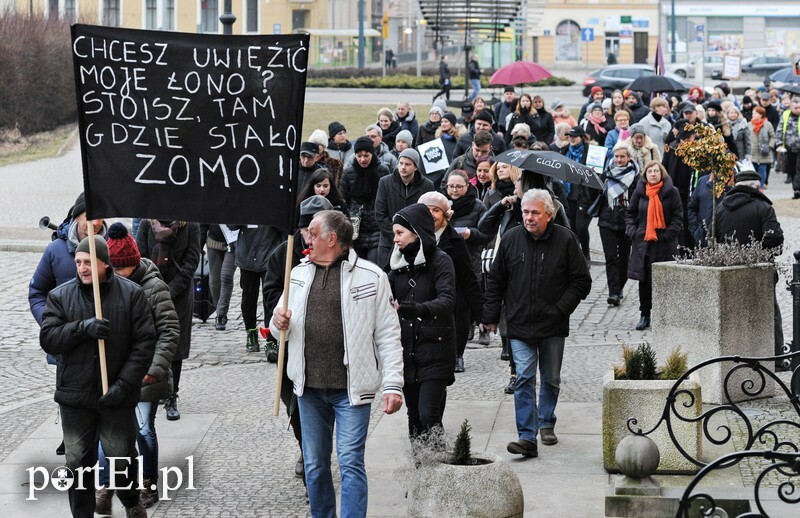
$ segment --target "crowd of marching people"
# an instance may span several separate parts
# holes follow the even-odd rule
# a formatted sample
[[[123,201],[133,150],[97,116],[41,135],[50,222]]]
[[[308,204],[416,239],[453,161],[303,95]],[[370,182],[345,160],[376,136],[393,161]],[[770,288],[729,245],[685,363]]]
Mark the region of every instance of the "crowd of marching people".
[[[448,388],[468,366],[464,355],[468,340],[487,346],[496,331],[502,343],[500,359],[509,362],[510,376],[504,392],[514,395],[519,439],[508,444],[508,452],[536,458],[537,443],[556,444],[555,415],[565,337],[569,334],[569,317],[591,288],[590,224],[596,219],[603,251],[609,307],[622,305],[628,279],[638,281],[640,320],[630,325],[639,331],[650,327],[652,263],[671,260],[684,247],[707,243],[712,190],[675,152],[680,143],[694,139],[698,124],[713,126],[742,165],[720,205],[729,223],[741,206],[760,214],[771,232],[761,236],[770,247],[781,246],[782,234],[764,192],[780,170],[800,199],[800,98],[789,98],[764,86],[737,97],[722,83],[709,95],[695,87],[684,96],[654,96],[648,103],[640,92],[594,89],[576,116],[561,101],[506,88],[496,104],[477,95],[454,114],[443,100],[435,100],[423,121],[406,101],[378,110],[375,121],[353,136],[339,121],[312,132],[300,148],[298,227],[291,250],[282,231],[270,226],[239,226],[136,219],[132,228],[93,222],[104,288],[136,303],[141,343],[124,345],[131,356],[112,360],[118,379],[98,402],[75,398],[80,374],[93,367],[93,356],[79,350],[93,339],[120,339],[114,313],[106,320],[74,315],[64,305],[85,296],[88,243],[85,204],[82,194],[53,238],[30,284],[31,310],[42,327],[42,347],[58,367],[57,400],[62,406],[68,464],[85,465],[111,452],[122,457],[135,440],[143,457],[145,489],[117,493],[133,517],[156,502],[158,447],[154,424],[157,406],[163,403],[167,420],[181,419],[177,405],[182,361],[190,355],[194,275],[203,254],[207,256],[216,330],[226,331],[237,268],[247,352],[265,351],[270,362],[278,362],[276,335],[289,333],[282,396],[302,453],[294,469],[307,483],[313,516],[336,513],[329,465],[334,419],[342,478],[342,505],[358,515],[367,508],[363,450],[370,403],[383,386],[384,410],[390,414],[406,402],[410,438],[441,426]],[[495,159],[505,150],[553,151],[586,166],[591,145],[605,148],[601,191],[565,182]],[[135,438],[98,417],[99,450],[70,428],[85,415],[63,410],[75,407],[91,413],[106,407],[135,408]],[[111,512],[107,469],[93,502],[71,498],[72,508]],[[438,139],[448,167],[434,170],[417,149]],[[283,265],[291,253],[293,294],[283,294]],[[541,376],[538,400],[535,392],[537,369]],[[258,322],[259,294],[265,322]],[[144,298],[137,296],[133,284],[143,287]],[[143,306],[151,316],[144,324]]]

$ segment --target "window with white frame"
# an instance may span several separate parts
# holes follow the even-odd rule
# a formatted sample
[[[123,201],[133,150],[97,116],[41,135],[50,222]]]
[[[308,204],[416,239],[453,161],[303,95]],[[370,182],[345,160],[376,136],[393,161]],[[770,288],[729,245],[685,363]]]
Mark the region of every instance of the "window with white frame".
[[[159,28],[158,11],[158,0],[145,0],[145,12],[144,17],[145,23],[144,28],[150,30],[154,30]]]
[[[102,19],[102,24],[107,26],[116,27],[120,26],[121,16],[121,0],[103,0]]]
[[[201,15],[200,32],[216,33],[219,32],[219,7],[218,0],[201,0]]]
[[[164,8],[166,12],[164,27],[163,26],[164,30],[175,30],[175,0],[164,0]]]
[[[246,0],[246,32],[258,32],[258,0]]]
[[[64,0],[64,18],[67,20],[73,21],[77,20],[77,0]]]

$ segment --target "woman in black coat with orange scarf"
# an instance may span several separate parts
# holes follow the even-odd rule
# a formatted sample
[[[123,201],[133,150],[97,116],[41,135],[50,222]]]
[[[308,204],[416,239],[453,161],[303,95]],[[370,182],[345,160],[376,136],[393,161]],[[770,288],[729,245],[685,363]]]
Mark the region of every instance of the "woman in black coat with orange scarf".
[[[641,318],[635,329],[642,330],[650,326],[650,314],[652,306],[652,263],[671,261],[678,251],[678,236],[683,227],[683,212],[680,195],[663,165],[657,161],[651,161],[645,165],[641,180],[637,185],[631,197],[625,217],[626,233],[632,242],[631,254],[628,265],[628,278],[639,281],[639,293]]]

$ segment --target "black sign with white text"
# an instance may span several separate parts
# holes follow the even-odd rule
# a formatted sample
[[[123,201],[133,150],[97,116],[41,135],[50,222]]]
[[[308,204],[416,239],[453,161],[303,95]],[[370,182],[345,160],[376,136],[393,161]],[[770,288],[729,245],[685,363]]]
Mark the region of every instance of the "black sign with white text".
[[[308,35],[229,36],[121,29],[77,24],[72,26],[72,50],[75,74],[87,215],[91,219],[114,217],[137,217],[217,223],[274,225],[286,231],[293,230],[308,53]]]

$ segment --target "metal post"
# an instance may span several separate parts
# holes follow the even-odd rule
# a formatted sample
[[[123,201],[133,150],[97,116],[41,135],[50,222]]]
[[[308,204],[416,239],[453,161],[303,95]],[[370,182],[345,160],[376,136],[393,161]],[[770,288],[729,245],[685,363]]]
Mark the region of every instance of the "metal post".
[[[363,70],[365,66],[365,60],[364,56],[365,50],[364,23],[364,13],[365,9],[364,0],[358,0],[358,69]]]
[[[236,20],[236,16],[232,12],[232,0],[224,0],[224,11],[219,19],[223,26],[223,34],[228,35],[232,35],[232,26]]]
[[[675,64],[676,60],[676,28],[675,5],[675,0],[671,0],[670,30],[671,36],[671,43],[670,47],[671,51],[671,63]]]
[[[416,76],[421,77],[421,58],[422,36],[422,27],[419,18],[416,23]]]
[[[790,351],[793,353],[800,351],[800,250],[793,253],[796,262],[793,265],[793,277],[788,283],[788,288],[792,295],[793,305],[793,325],[792,342]],[[791,390],[794,395],[800,395],[800,376],[794,375]],[[800,367],[800,354],[792,359],[791,368],[793,372]]]

